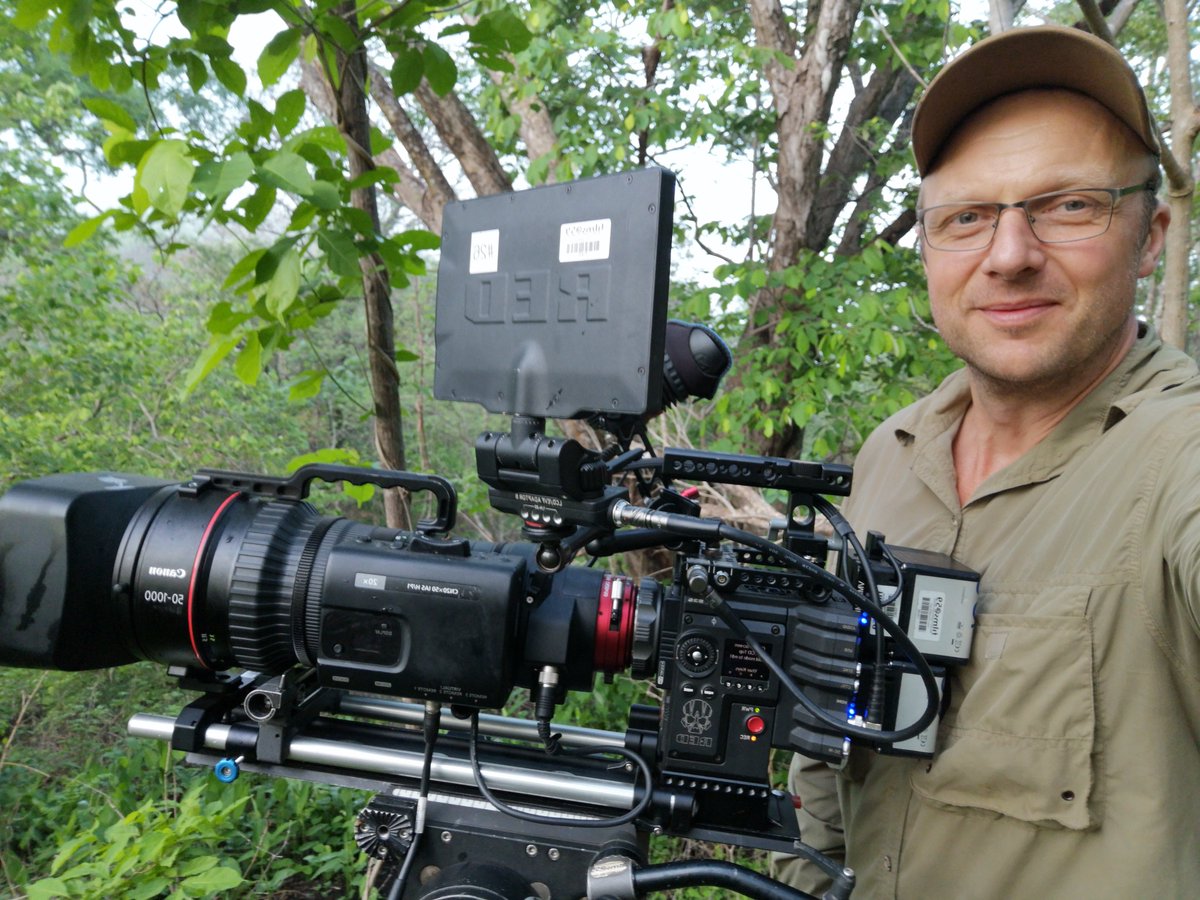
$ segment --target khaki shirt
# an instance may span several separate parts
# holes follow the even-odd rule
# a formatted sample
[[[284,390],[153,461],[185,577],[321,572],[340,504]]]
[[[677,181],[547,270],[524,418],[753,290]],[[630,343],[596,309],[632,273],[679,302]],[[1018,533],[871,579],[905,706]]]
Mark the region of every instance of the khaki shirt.
[[[837,854],[844,822],[847,862],[859,875],[854,898],[1019,898],[1200,897],[1200,381],[1194,361],[1143,333],[1122,364],[1031,451],[984,482],[964,508],[958,501],[950,446],[969,400],[965,372],[955,373],[928,397],[889,419],[867,441],[856,463],[853,493],[845,508],[857,532],[882,531],[890,543],[946,553],[983,574],[970,662],[952,676],[950,703],[932,761],[883,756],[856,747],[832,794],[830,767],[796,758],[792,786],[806,807],[800,814],[803,840]],[[821,882],[800,861],[775,861],[778,875],[809,891]]]

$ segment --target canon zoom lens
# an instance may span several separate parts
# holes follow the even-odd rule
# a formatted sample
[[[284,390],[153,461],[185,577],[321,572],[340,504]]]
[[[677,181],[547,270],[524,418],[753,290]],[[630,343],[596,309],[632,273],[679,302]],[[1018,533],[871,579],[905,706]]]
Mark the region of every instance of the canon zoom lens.
[[[343,689],[486,707],[501,707],[515,685],[530,685],[541,666],[559,667],[564,689],[589,690],[596,672],[649,671],[656,639],[658,585],[575,566],[553,576],[536,572],[534,545],[472,543],[362,524],[338,517],[320,516],[308,502],[281,500],[201,484],[165,487],[142,506],[128,524],[115,562],[118,628],[131,654],[161,663],[210,670],[241,668],[276,674],[296,664],[316,667],[322,684]]]
[[[304,641],[305,594],[314,558],[323,539],[340,519],[320,516],[308,503],[272,502],[236,492],[168,487],[143,506],[128,527],[116,561],[116,590],[123,631],[132,651],[140,657],[162,663],[216,669],[238,666],[265,672],[279,672],[296,663],[310,661]]]

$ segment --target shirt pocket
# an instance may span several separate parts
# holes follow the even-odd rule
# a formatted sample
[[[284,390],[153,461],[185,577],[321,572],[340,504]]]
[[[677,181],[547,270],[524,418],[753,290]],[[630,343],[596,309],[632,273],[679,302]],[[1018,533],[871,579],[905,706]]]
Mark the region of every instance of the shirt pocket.
[[[928,767],[917,767],[910,780],[916,795],[942,807],[988,811],[1042,827],[1082,830],[1099,825],[1093,796],[1095,720],[1092,631],[1088,617],[981,613],[977,618],[971,663],[963,668],[954,687],[959,689],[939,733],[940,748]]]

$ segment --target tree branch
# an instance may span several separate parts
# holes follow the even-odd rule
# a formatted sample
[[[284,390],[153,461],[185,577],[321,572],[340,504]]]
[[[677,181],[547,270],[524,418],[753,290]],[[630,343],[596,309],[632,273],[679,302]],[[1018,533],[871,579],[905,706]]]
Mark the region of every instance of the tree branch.
[[[454,191],[443,171],[434,158],[423,137],[397,99],[385,75],[372,64],[369,68],[371,96],[405,149],[428,189],[436,195],[440,206],[457,199]]]
[[[827,242],[853,184],[867,170],[869,182],[861,197],[866,198],[886,180],[875,172],[871,165],[877,150],[865,143],[860,132],[866,122],[877,119],[890,124],[902,116],[916,89],[917,83],[914,76],[906,69],[893,66],[877,69],[863,91],[856,95],[850,105],[843,128],[824,168],[824,175],[812,207],[808,228],[811,241]]]
[[[512,191],[511,182],[496,154],[470,112],[453,91],[439,97],[423,79],[415,92],[415,97],[429,117],[442,140],[461,164],[464,172],[478,195],[482,196]]]

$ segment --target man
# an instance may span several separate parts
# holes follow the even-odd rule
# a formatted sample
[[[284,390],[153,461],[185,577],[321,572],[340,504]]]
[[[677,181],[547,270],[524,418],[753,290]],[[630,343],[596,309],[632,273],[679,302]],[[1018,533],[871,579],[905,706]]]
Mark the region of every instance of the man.
[[[1154,195],[1159,182],[1156,136],[1136,77],[1113,48],[1077,30],[1047,27],[1016,30],[985,40],[949,64],[927,89],[913,123],[914,151],[922,182],[919,200],[920,242],[936,326],[965,365],[931,395],[886,421],[863,446],[847,511],[857,531],[880,530],[891,543],[943,552],[982,573],[971,659],[953,678],[933,760],[910,760],[855,747],[842,772],[797,757],[792,773],[804,840],[843,858],[859,877],[855,898],[1080,898],[1197,896],[1200,886],[1200,377],[1191,358],[1165,347],[1133,315],[1135,282],[1155,270],[1170,214]],[[777,874],[807,891],[819,890],[821,879],[800,860],[776,860]]]

